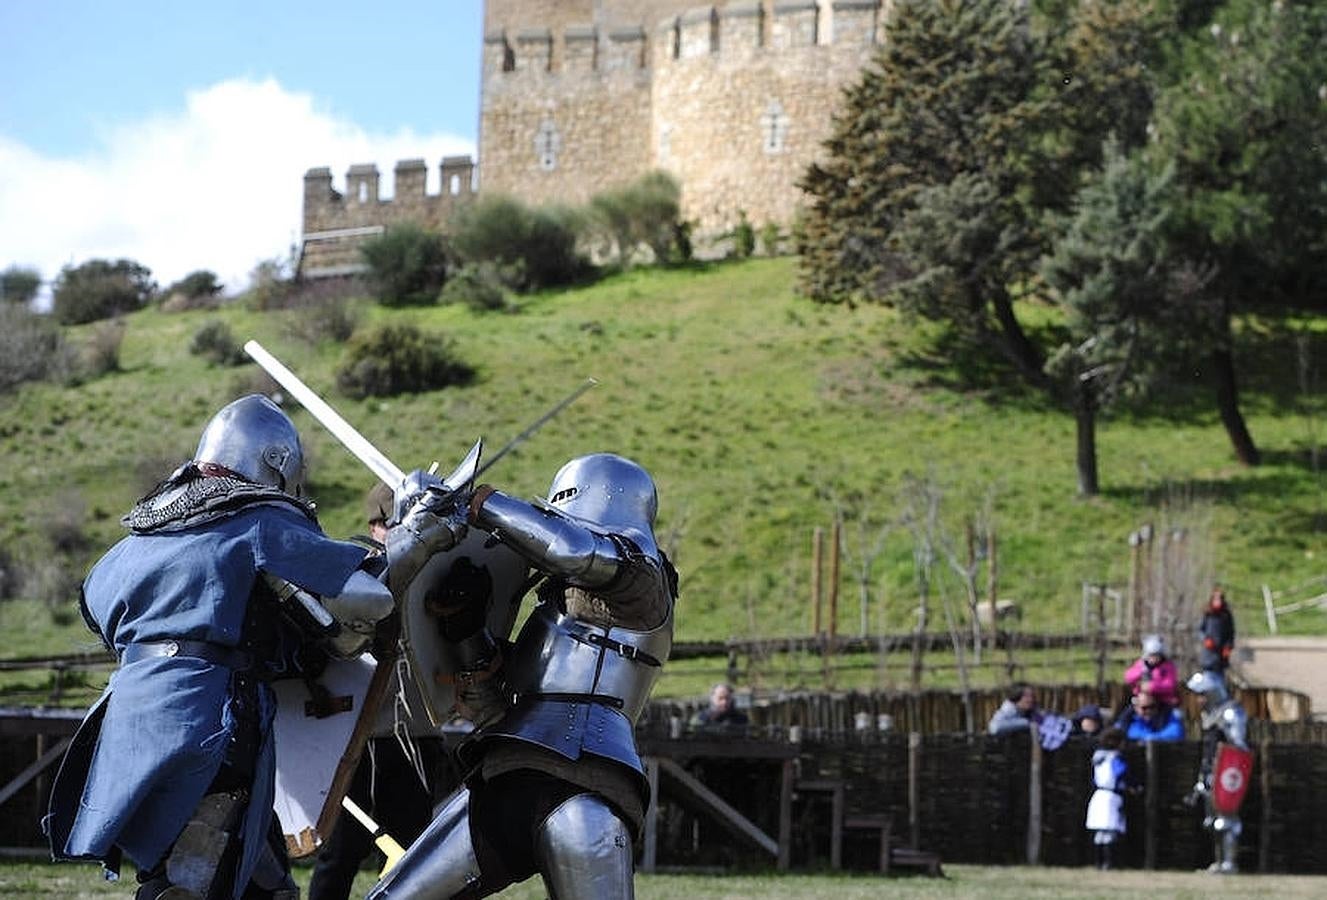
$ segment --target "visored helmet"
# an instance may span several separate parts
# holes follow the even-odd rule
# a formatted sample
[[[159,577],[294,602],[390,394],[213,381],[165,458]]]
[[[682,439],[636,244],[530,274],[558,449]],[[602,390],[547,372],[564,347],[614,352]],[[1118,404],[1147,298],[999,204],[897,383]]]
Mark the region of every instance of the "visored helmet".
[[[554,477],[548,493],[548,503],[572,517],[618,530],[635,531],[652,536],[657,507],[657,492],[651,476],[635,462],[611,453],[597,453],[573,459],[564,465]]]
[[[1204,696],[1214,702],[1221,702],[1228,698],[1228,692],[1223,678],[1214,672],[1203,670],[1193,674],[1186,683],[1186,687],[1191,691]]]
[[[259,394],[251,394],[230,403],[213,416],[203,431],[194,459],[198,463],[213,463],[223,466],[251,482],[273,486],[295,496],[299,496],[302,486],[304,459],[298,433],[293,423],[279,407],[267,397]]]

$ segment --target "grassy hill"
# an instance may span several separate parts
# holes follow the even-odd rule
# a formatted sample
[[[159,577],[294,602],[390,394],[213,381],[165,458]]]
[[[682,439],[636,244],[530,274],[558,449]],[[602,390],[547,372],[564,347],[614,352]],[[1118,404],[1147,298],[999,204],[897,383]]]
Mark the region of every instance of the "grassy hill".
[[[202,425],[215,409],[255,383],[257,367],[213,368],[187,351],[191,337],[206,321],[225,320],[239,339],[257,338],[404,468],[453,464],[478,436],[493,450],[590,375],[601,383],[490,472],[487,479],[518,495],[542,495],[556,467],[575,454],[608,449],[636,458],[656,475],[662,500],[658,533],[682,572],[679,638],[690,640],[799,634],[809,631],[811,530],[845,517],[839,632],[857,633],[864,585],[870,632],[908,628],[915,608],[914,539],[898,521],[908,478],[921,478],[943,494],[938,514],[960,555],[965,554],[963,521],[989,507],[997,533],[1000,595],[1020,601],[1028,628],[1076,628],[1083,580],[1124,586],[1131,572],[1127,535],[1145,521],[1187,537],[1169,551],[1189,590],[1215,579],[1227,585],[1244,633],[1263,631],[1260,585],[1286,590],[1320,576],[1326,551],[1323,484],[1313,462],[1323,418],[1311,375],[1327,348],[1318,338],[1305,344],[1308,379],[1300,379],[1294,332],[1316,333],[1314,322],[1249,322],[1241,331],[1245,410],[1267,462],[1254,470],[1237,465],[1206,392],[1187,387],[1145,410],[1122,411],[1103,421],[1099,433],[1103,495],[1090,501],[1075,499],[1072,417],[1016,390],[973,389],[963,366],[943,365],[928,351],[932,335],[883,308],[825,308],[793,297],[793,261],[779,258],[677,271],[637,271],[585,288],[525,298],[518,314],[480,314],[458,307],[390,311],[365,303],[360,326],[406,321],[446,334],[480,376],[472,386],[384,400],[348,401],[332,387],[343,346],[310,346],[290,337],[284,313],[143,311],[128,318],[120,371],[75,388],[31,384],[0,400],[0,541],[28,567],[80,571],[121,534],[117,519],[139,494],[192,452]],[[360,531],[361,498],[372,477],[301,409],[292,413],[309,446],[312,491],[329,534]],[[88,641],[68,599],[52,625],[30,599],[0,603],[6,656],[66,652]],[[1318,610],[1283,619],[1283,632],[1322,633],[1327,619]],[[934,591],[959,600],[963,591],[939,563]],[[878,550],[863,579],[862,560]]]

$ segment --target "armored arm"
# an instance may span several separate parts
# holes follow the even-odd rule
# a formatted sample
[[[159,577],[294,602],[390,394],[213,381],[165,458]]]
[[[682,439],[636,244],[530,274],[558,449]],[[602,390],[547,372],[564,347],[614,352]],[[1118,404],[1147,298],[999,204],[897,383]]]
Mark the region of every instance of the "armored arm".
[[[1219,721],[1221,729],[1225,742],[1244,750],[1248,750],[1247,733],[1247,714],[1241,705],[1232,701],[1222,710]]]
[[[435,554],[450,549],[464,537],[466,530],[466,504],[469,498],[468,492],[447,490],[441,481],[421,473],[413,473],[395,493],[399,522],[390,528],[386,537],[387,569],[387,582],[395,596],[402,597],[420,570]]]
[[[470,500],[470,522],[497,537],[528,560],[536,568],[582,588],[593,589],[608,586],[618,576],[625,562],[622,547],[611,536],[593,531],[585,525],[548,508],[536,506],[509,496],[488,486],[480,486]]]
[[[310,634],[337,657],[350,658],[363,652],[372,640],[377,624],[391,614],[394,608],[391,592],[379,580],[362,570],[356,570],[350,575],[341,591],[336,595],[319,599],[290,581],[265,572],[264,579],[289,617],[305,632]]]

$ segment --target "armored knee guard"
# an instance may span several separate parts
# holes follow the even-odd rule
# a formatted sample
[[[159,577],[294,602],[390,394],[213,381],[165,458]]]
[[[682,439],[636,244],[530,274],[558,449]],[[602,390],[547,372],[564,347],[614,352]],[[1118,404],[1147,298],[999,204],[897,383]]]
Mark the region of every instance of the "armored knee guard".
[[[402,900],[444,900],[456,897],[477,895],[481,880],[481,873],[470,831],[469,790],[461,787],[444,805],[427,829],[410,847],[406,853],[369,894],[368,900]]]
[[[634,896],[632,843],[629,831],[619,816],[600,798],[591,794],[578,794],[561,803],[539,826],[535,844],[536,859],[551,900],[573,900],[590,896],[599,900],[631,900]]]

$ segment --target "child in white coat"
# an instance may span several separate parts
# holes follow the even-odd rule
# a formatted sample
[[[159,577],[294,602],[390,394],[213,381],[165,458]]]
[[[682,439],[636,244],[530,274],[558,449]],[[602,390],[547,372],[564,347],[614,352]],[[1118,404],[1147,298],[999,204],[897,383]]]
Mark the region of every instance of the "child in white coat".
[[[1124,794],[1128,788],[1127,767],[1121,751],[1124,741],[1124,734],[1120,729],[1111,727],[1102,732],[1099,747],[1092,756],[1092,781],[1095,789],[1088,804],[1085,825],[1093,834],[1097,868],[1104,870],[1112,868],[1113,848],[1127,829],[1124,811]]]

